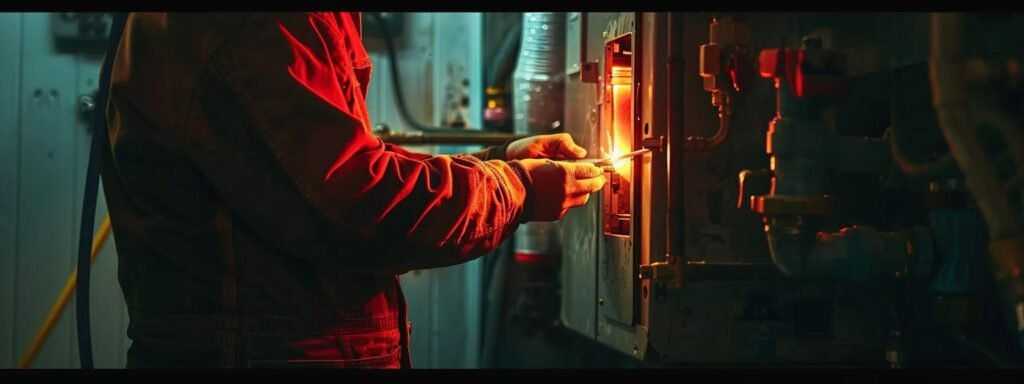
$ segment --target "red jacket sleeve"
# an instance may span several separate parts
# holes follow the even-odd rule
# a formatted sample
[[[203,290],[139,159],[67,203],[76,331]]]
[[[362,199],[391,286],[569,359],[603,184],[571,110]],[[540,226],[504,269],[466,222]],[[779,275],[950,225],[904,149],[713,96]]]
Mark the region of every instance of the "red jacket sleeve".
[[[488,147],[475,152],[468,153],[468,155],[472,156],[484,161],[493,160],[505,160],[505,153],[509,144],[511,143],[511,141],[501,145]],[[431,157],[431,155],[410,152],[399,146],[392,144],[385,144],[385,150],[397,153],[407,157],[419,159],[425,159]]]
[[[423,254],[413,256],[406,266],[412,269],[454,264],[494,250],[520,221],[526,196],[525,173],[517,162],[484,161],[472,156],[434,156],[414,154],[384,144],[371,133],[357,78],[353,77],[347,38],[337,19],[313,14],[254,14],[238,31],[211,55],[209,73],[223,81],[250,116],[255,131],[304,197],[340,230],[375,243],[391,242]]]

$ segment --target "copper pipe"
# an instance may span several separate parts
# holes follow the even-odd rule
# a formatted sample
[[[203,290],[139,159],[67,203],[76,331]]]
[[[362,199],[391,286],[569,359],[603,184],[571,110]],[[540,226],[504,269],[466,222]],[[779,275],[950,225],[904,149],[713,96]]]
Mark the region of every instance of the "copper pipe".
[[[667,112],[666,147],[667,170],[667,204],[665,237],[666,253],[666,261],[677,264],[678,272],[682,272],[685,248],[684,239],[686,235],[684,193],[684,157],[685,137],[683,133],[684,115],[685,65],[684,56],[685,46],[683,38],[684,34],[684,13],[674,12],[668,17],[667,58],[665,81],[668,89],[665,95],[664,105]],[[668,286],[678,289],[682,284],[683,280],[681,276]]]
[[[713,104],[718,107],[719,123],[719,128],[712,137],[687,137],[684,146],[684,151],[689,152],[706,152],[714,150],[724,144],[729,135],[731,126],[732,111],[731,96],[729,92],[715,92],[713,95]]]

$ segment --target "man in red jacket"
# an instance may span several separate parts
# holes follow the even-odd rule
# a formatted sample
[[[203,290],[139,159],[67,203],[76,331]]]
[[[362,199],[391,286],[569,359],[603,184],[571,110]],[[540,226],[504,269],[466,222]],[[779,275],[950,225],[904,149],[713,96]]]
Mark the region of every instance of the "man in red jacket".
[[[131,14],[114,61],[108,109],[110,148],[102,160],[103,180],[119,256],[119,277],[130,313],[128,367],[408,367],[408,325],[397,275],[410,270],[441,267],[465,262],[495,249],[521,222],[556,220],[604,186],[602,171],[594,165],[546,160],[582,158],[586,153],[566,135],[537,136],[471,155],[437,156],[414,153],[383,143],[372,134],[364,97],[370,76],[370,60],[360,40],[359,13],[259,14]]]

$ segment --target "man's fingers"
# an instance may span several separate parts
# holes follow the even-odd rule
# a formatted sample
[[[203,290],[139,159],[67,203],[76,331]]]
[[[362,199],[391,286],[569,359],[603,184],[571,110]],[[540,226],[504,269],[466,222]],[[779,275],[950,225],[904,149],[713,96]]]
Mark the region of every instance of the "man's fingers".
[[[585,149],[575,144],[571,136],[565,133],[555,135],[554,139],[557,149],[554,156],[570,159],[581,159],[585,157],[587,153]]]
[[[585,158],[587,151],[583,148],[575,144],[571,136],[565,132],[557,134],[543,135],[538,138],[539,142],[543,144],[543,156],[554,159],[565,159],[572,160]]]
[[[566,168],[568,174],[572,175],[576,180],[595,178],[603,175],[604,172],[602,168],[594,165],[594,164],[582,162],[583,163],[559,163]]]
[[[564,205],[565,210],[585,205],[588,201],[590,196],[589,192],[588,194],[584,194],[572,196],[566,199]]]
[[[606,184],[606,179],[603,177],[596,177],[587,179],[577,180],[569,185],[567,187],[567,195],[575,195],[584,194],[588,195],[593,192],[599,191]]]

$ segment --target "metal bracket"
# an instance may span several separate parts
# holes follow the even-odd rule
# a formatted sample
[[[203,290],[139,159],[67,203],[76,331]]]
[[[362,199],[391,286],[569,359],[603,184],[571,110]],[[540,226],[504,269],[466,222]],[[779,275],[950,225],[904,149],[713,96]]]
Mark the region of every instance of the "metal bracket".
[[[583,83],[599,83],[599,67],[598,62],[594,61],[582,62],[581,65],[580,78]]]
[[[640,265],[639,272],[639,278],[642,280],[652,280],[662,282],[670,280],[676,276],[676,271],[672,268],[672,264],[668,262],[656,262],[650,264]]]
[[[664,148],[664,143],[665,139],[664,136],[660,136],[653,138],[648,138],[643,140],[642,143],[643,148],[651,149],[653,151],[661,152]]]

